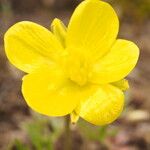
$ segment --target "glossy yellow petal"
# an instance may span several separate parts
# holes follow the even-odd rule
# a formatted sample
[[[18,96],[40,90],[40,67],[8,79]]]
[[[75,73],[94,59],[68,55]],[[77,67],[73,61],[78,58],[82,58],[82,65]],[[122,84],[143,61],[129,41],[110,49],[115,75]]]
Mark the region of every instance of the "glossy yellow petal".
[[[117,119],[120,114],[122,111],[124,103],[124,95],[121,90],[114,86],[110,85],[107,84],[100,87],[99,88],[94,94],[89,97],[86,101],[82,101],[80,105],[76,110],[77,114],[84,119],[89,122],[96,125],[103,125],[108,124],[112,122],[116,119]]]
[[[5,50],[8,58],[13,65],[25,72],[29,73],[31,72],[40,66],[44,64],[50,64],[54,61],[56,61],[60,58],[61,54],[63,51],[63,49],[61,45],[54,35],[48,30],[45,28],[35,23],[24,21],[18,23],[14,25],[6,32],[4,40],[5,40]]]
[[[55,18],[52,23],[51,25],[51,29],[54,34],[61,43],[64,48],[66,47],[66,39],[67,29],[65,25],[64,25],[62,21],[56,18]]]
[[[113,82],[112,85],[113,85],[124,91],[127,91],[125,90],[129,89],[129,84],[127,80],[125,79],[123,79],[116,82]]]
[[[94,65],[91,72],[89,80],[94,83],[105,83],[114,82],[122,79],[130,73],[130,72],[135,66],[137,62],[139,55],[139,50],[137,46],[132,42],[125,40],[123,40],[119,39],[118,41],[117,39],[110,51],[102,58],[97,61]]]
[[[111,6],[107,3],[99,0],[85,0],[77,7],[71,18],[70,22],[68,26],[66,44],[67,44],[67,48],[69,52],[74,54],[78,53],[90,59],[94,60],[101,57],[102,56],[109,50],[116,38],[118,32],[119,24],[117,16],[115,12]]]
[[[22,89],[23,95],[28,105],[34,110],[42,114],[48,115],[51,116],[62,116],[71,113],[75,108],[81,99],[87,99],[93,91],[95,91],[96,86],[93,86],[81,87],[67,79],[61,70],[56,67],[56,69],[45,66],[44,68],[41,68],[30,74],[26,75],[23,79]]]

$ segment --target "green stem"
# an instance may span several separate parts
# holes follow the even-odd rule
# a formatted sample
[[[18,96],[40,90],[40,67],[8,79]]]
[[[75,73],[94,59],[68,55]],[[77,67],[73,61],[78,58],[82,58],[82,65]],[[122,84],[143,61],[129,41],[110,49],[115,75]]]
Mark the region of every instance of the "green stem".
[[[70,127],[70,115],[67,115],[65,118],[65,139],[64,146],[64,150],[71,150],[72,148],[72,139]]]

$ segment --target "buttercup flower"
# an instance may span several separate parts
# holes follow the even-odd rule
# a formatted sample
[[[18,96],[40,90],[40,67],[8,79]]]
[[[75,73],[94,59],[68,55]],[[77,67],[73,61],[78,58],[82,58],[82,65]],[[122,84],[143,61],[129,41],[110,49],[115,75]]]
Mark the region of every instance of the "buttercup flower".
[[[102,125],[111,123],[119,116],[122,111],[124,103],[124,95],[123,91],[128,88],[128,82],[124,79],[135,66],[139,56],[139,48],[132,42],[121,39],[116,39],[119,27],[119,22],[116,14],[112,7],[108,3],[98,0],[85,0],[76,8],[70,20],[68,27],[66,28],[60,20],[56,19],[52,22],[51,31],[35,23],[27,21],[20,22],[12,26],[5,34],[5,48],[7,56],[11,63],[21,70],[28,74],[23,77],[22,92],[24,97],[28,105],[34,110],[42,114],[50,116],[63,116],[69,114],[71,114],[72,121],[76,121],[79,116],[91,123],[97,125]]]

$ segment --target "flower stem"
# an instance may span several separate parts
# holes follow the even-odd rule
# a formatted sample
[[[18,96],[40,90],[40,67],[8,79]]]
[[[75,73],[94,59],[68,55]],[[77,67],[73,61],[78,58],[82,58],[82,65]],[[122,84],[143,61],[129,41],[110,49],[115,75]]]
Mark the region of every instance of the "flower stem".
[[[72,137],[70,127],[70,115],[67,115],[65,118],[65,139],[64,146],[64,150],[71,150],[72,148]]]

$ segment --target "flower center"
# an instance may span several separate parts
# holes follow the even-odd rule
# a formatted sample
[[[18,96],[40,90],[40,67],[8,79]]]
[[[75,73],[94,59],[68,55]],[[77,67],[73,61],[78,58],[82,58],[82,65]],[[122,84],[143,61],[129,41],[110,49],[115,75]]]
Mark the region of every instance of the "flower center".
[[[69,77],[72,81],[77,83],[78,85],[82,86],[86,84],[88,80],[89,66],[86,60],[84,59],[86,58],[81,57],[77,57],[77,55],[72,55],[70,56],[69,57],[69,58],[67,62],[67,66]]]
[[[88,73],[86,69],[83,67],[81,66],[83,65],[74,64],[73,66],[75,67],[71,68],[70,68],[69,72],[70,76],[70,79],[75,82],[81,86],[85,85],[87,82],[87,73]]]

